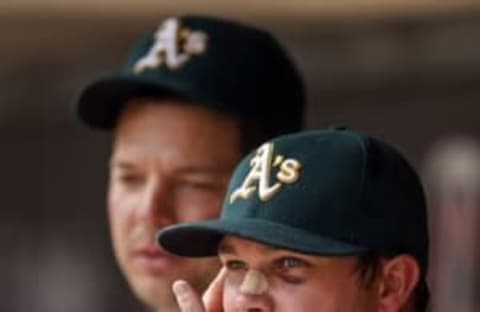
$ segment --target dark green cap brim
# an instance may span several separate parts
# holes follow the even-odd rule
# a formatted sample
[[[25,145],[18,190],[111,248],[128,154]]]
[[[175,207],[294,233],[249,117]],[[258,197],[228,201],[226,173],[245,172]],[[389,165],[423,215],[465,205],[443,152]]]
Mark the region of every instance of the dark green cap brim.
[[[241,219],[237,220],[216,220],[194,223],[176,225],[170,226],[160,231],[157,236],[158,242],[163,248],[176,255],[188,257],[205,257],[217,255],[219,244],[225,235],[230,235],[260,243],[275,247],[289,250],[300,253],[329,256],[344,256],[360,254],[367,251],[365,248],[342,242],[283,225],[259,219]]]

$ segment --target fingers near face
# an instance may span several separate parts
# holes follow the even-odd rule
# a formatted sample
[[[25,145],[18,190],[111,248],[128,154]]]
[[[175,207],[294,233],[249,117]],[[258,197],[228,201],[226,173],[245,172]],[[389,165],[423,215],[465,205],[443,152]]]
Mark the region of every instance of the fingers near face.
[[[172,289],[181,312],[204,312],[205,310],[202,302],[199,296],[191,286],[185,281],[181,280],[176,280],[172,285]]]

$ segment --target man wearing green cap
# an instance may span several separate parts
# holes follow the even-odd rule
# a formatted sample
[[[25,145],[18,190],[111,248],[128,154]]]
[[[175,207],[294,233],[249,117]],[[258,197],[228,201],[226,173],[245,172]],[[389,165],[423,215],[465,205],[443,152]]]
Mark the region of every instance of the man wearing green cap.
[[[171,226],[163,229],[158,236],[159,244],[172,253],[187,257],[203,257],[218,256],[223,266],[206,312],[220,311],[291,312],[425,312],[428,296],[426,278],[428,263],[428,238],[426,208],[423,190],[418,177],[401,154],[386,143],[356,131],[344,129],[334,129],[304,132],[278,137],[262,145],[239,163],[230,182],[220,219]],[[173,287],[182,311],[197,312],[206,311],[185,282],[177,281]]]
[[[108,209],[113,246],[118,263],[132,289],[141,301],[156,311],[178,311],[169,285],[177,278],[188,280],[198,291],[202,291],[218,268],[218,261],[210,259],[194,261],[169,255],[154,242],[157,229],[176,223],[214,218],[218,215],[229,177],[238,160],[260,142],[274,136],[301,129],[305,98],[302,81],[289,57],[274,38],[264,31],[234,22],[198,16],[169,17],[136,45],[122,71],[89,84],[81,93],[76,104],[77,115],[86,125],[97,129],[113,131],[114,138],[110,166]]]

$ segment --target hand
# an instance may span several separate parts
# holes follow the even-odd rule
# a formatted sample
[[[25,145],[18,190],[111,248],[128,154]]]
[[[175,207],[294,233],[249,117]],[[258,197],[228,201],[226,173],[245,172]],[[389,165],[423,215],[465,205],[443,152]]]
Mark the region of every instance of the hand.
[[[190,285],[185,280],[178,280],[173,283],[172,288],[181,312],[223,312],[222,300],[223,292],[223,287],[225,276],[225,270],[223,267],[214,279],[210,284],[208,288],[205,292],[201,300],[200,297]]]

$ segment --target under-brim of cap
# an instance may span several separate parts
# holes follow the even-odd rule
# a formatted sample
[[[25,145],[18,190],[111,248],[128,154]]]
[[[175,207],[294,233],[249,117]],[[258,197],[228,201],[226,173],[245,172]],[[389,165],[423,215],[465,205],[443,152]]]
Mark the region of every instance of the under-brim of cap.
[[[174,225],[165,228],[158,233],[157,238],[158,243],[166,250],[171,253],[181,256],[188,257],[207,257],[217,255],[219,244],[225,235],[230,235],[279,248],[301,253],[317,255],[332,256],[344,256],[360,254],[367,251],[366,248],[315,234],[287,226],[260,219],[244,219],[240,220],[214,220],[195,223]]]
[[[177,81],[160,81],[152,79],[125,74],[107,77],[96,81],[86,86],[80,94],[76,102],[75,112],[82,122],[92,127],[102,129],[109,130],[115,127],[117,119],[126,101],[130,98],[137,96],[153,95],[157,96],[166,95],[187,99],[186,96],[189,92],[188,86],[182,84]]]

